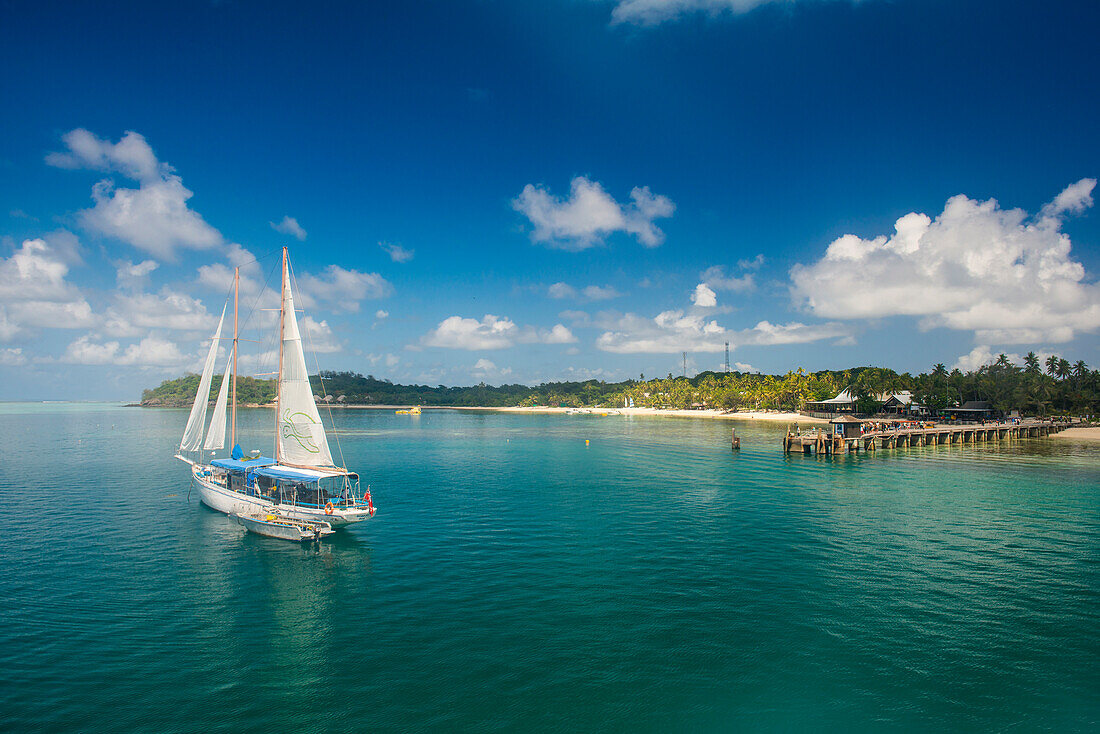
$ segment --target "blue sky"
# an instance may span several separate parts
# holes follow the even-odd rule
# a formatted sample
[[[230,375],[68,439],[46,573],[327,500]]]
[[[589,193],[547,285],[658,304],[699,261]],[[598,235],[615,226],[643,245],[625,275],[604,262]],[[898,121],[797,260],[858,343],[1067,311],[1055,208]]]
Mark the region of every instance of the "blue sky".
[[[937,362],[973,369],[995,354],[1053,353],[1100,363],[1100,229],[1092,202],[1100,161],[1095,39],[1100,13],[1097,4],[899,0],[567,0],[530,3],[453,2],[280,4],[239,2],[85,5],[7,2],[0,17],[0,399],[133,398],[146,386],[196,367],[225,299],[225,273],[243,261],[250,306],[279,246],[288,243],[321,368],[354,370],[403,382],[459,384],[650,376],[679,371],[684,350],[691,370],[720,369],[727,340],[734,364],[767,372],[876,364],[916,373]],[[265,372],[271,360],[260,336],[245,369]]]

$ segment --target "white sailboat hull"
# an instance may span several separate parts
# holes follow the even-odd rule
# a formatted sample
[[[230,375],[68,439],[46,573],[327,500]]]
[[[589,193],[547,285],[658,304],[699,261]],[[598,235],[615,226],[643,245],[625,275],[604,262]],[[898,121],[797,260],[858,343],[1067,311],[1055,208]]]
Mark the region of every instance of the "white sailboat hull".
[[[313,509],[295,505],[274,503],[261,498],[236,492],[197,476],[193,472],[192,481],[202,503],[215,510],[230,515],[247,515],[260,512],[275,512],[296,519],[328,523],[334,528],[369,519],[372,515],[368,510],[336,508],[328,515],[324,509]]]

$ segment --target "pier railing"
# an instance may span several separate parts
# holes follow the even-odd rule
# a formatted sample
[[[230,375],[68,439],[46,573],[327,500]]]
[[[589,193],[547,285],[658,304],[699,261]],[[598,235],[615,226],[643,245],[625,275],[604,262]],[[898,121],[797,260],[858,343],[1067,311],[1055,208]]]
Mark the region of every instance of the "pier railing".
[[[1070,423],[1066,421],[1038,420],[1019,420],[1021,421],[960,424],[939,424],[875,428],[861,431],[859,436],[845,436],[820,428],[804,433],[792,433],[789,429],[783,440],[784,452],[800,451],[806,455],[815,454],[827,455],[908,447],[975,443],[1045,437],[1069,427]],[[871,425],[876,422],[868,421],[863,426]]]

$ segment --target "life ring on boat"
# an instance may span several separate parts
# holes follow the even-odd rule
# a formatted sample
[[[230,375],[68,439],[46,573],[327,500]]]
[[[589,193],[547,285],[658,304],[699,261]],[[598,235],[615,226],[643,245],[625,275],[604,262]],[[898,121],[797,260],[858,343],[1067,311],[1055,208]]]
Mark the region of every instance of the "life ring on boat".
[[[334,510],[334,505],[330,502],[325,505],[325,514],[328,515],[332,515]]]

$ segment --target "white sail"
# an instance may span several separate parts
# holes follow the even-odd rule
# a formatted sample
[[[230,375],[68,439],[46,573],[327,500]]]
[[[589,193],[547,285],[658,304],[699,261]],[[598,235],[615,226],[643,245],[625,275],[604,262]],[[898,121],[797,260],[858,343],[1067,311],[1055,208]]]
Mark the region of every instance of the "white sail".
[[[226,411],[229,385],[231,377],[232,359],[232,353],[228,357],[212,419],[207,432],[206,440],[203,446],[204,450],[211,450],[223,448],[225,439],[226,427]]]
[[[226,310],[223,305],[223,312],[209,350],[204,366],[195,400],[180,445],[180,451],[198,450],[202,444],[202,437],[209,398],[210,384],[215,363],[217,350]]]
[[[282,368],[279,377],[279,411],[277,441],[279,450],[278,459],[282,463],[321,467],[332,467],[333,462],[327,440],[309,382],[301,338],[294,309],[294,305],[287,272],[284,276],[283,291],[283,353]]]

